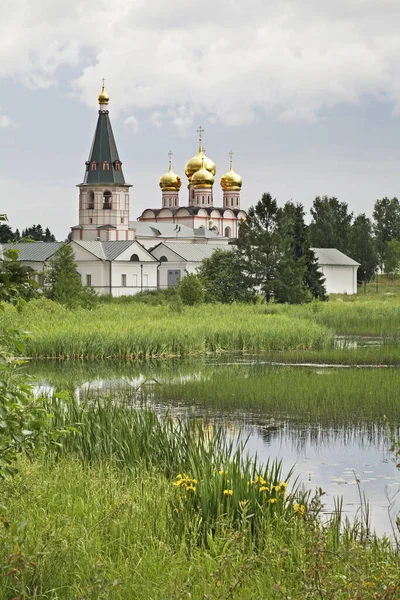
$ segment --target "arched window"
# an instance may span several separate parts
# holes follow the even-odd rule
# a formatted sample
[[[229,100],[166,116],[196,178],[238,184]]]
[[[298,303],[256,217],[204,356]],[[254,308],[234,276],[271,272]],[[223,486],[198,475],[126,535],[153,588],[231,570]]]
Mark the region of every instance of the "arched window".
[[[104,171],[109,171],[109,163],[108,161],[104,161],[102,162],[103,170]]]
[[[91,171],[96,171],[97,169],[97,163],[94,161],[92,161],[91,164]]]
[[[111,208],[111,201],[112,195],[110,191],[105,191],[103,195],[103,209],[110,210]]]
[[[116,171],[120,171],[121,167],[121,163],[119,161],[115,161],[114,164],[114,168]]]
[[[166,262],[168,261],[167,257],[163,255],[164,256],[161,256],[159,260],[161,261],[159,262]]]
[[[231,231],[230,227],[226,227],[225,230],[225,237],[229,237],[227,238],[231,237]]]
[[[137,254],[133,254],[132,256],[131,254],[130,261],[135,262],[139,262],[139,258]]]
[[[94,192],[92,191],[90,191],[88,197],[89,198],[88,205],[88,209],[94,209],[94,198],[95,200]]]

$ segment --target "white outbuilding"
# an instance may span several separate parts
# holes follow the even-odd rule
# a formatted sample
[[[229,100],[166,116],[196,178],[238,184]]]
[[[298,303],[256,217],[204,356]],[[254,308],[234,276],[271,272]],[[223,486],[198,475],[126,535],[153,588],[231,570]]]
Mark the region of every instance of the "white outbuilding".
[[[325,283],[327,294],[346,294],[348,295],[357,294],[357,270],[360,264],[335,248],[312,248],[315,254],[319,267],[325,278]]]

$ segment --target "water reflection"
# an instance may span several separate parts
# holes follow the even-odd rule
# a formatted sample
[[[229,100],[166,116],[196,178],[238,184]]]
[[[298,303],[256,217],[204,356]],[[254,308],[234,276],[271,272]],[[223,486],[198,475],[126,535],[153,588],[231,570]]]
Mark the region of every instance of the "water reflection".
[[[365,492],[371,508],[371,523],[378,533],[391,533],[391,526],[388,513],[390,501],[398,488],[399,477],[388,450],[383,414],[395,425],[399,424],[400,416],[398,394],[400,383],[400,370],[389,368],[383,370],[337,369],[305,368],[301,370],[285,367],[272,367],[263,360],[224,356],[219,362],[214,358],[205,358],[194,361],[152,361],[144,363],[31,363],[26,367],[28,372],[36,376],[38,393],[51,394],[62,389],[70,389],[79,397],[95,399],[110,395],[116,400],[128,402],[134,407],[151,407],[161,414],[167,412],[177,417],[197,419],[206,424],[223,423],[233,437],[240,434],[240,439],[247,440],[248,452],[264,461],[271,457],[281,459],[286,472],[294,465],[294,474],[305,488],[314,490],[320,487],[325,491],[324,502],[328,512],[332,510],[335,496],[343,495],[345,514],[352,517],[360,506],[360,491]],[[392,507],[393,514],[399,509],[398,495]]]

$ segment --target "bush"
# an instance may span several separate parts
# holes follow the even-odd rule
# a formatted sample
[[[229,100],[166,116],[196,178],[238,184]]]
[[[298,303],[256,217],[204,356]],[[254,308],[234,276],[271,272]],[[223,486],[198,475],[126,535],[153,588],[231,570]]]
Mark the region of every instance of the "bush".
[[[180,296],[184,305],[192,306],[194,305],[203,303],[205,294],[203,285],[201,280],[199,276],[195,274],[191,274],[187,273],[181,280],[178,288]]]

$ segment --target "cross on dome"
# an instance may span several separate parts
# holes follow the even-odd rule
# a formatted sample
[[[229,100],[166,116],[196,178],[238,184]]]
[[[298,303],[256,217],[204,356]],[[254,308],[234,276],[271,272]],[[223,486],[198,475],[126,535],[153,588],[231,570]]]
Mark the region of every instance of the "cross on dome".
[[[230,169],[232,169],[232,165],[234,152],[232,150],[229,152],[230,160]]]

